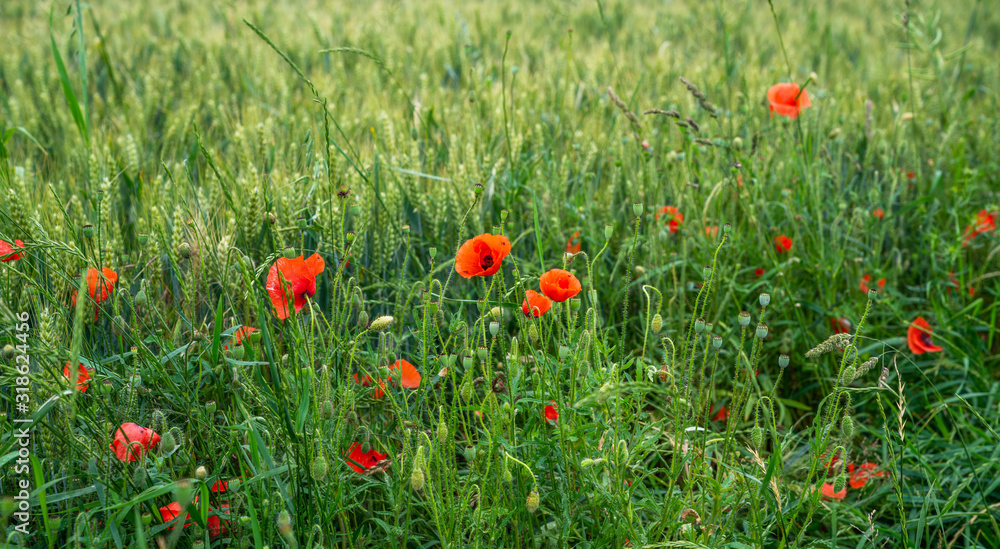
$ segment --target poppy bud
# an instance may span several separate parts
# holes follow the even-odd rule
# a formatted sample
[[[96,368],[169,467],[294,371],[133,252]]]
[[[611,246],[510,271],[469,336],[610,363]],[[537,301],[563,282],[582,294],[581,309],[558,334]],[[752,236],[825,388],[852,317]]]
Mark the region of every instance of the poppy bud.
[[[435,301],[431,301],[428,305],[429,311],[432,315],[438,313],[440,309],[440,303]]]
[[[211,400],[205,403],[205,411],[207,415],[212,416],[216,413],[217,405],[214,400]]]
[[[474,193],[476,197],[480,196],[482,194],[483,190],[483,185],[479,183],[476,183],[474,187]]]
[[[566,344],[561,344],[558,349],[558,353],[560,360],[565,360],[569,353],[569,348]]]
[[[314,458],[311,464],[310,471],[313,478],[317,481],[322,481],[326,476],[328,472],[328,463],[326,458],[321,454]]]
[[[762,308],[763,307],[767,307],[770,302],[770,297],[769,293],[764,292],[766,293],[761,293],[759,297],[759,302]]]
[[[285,539],[290,539],[292,535],[292,528],[290,515],[287,510],[283,510],[278,515],[277,522],[279,532]]]
[[[6,344],[3,348],[2,353],[3,358],[8,361],[12,359],[16,356],[16,351],[14,347],[10,344]]]
[[[528,330],[528,334],[529,338],[533,343],[537,343],[539,340],[539,334],[537,328],[534,324],[530,324]]]
[[[738,322],[741,327],[746,327],[749,325],[751,318],[749,312],[743,311],[739,313]]]
[[[643,209],[643,205],[641,202],[637,202],[633,204],[632,209],[633,213],[636,217],[640,217],[642,215]]]
[[[175,486],[174,493],[176,501],[180,502],[182,509],[188,505],[191,501],[191,495],[192,491],[191,484],[188,480],[182,479],[177,482]]]
[[[437,430],[437,437],[439,444],[443,445],[447,443],[449,438],[449,431],[448,427],[446,423],[442,418],[439,422]]]
[[[345,234],[345,238],[347,242],[348,243],[353,243],[356,239],[356,233],[353,231],[349,231]]]
[[[538,493],[536,490],[532,490],[527,498],[526,503],[526,508],[529,513],[534,513],[538,509],[540,502],[540,498]]]
[[[739,137],[738,136],[733,138],[732,144],[732,148],[736,150],[742,150],[743,148],[743,140]]]
[[[365,311],[360,311],[358,315],[357,321],[359,328],[363,329],[367,327],[369,323],[369,314]]]
[[[180,257],[184,259],[190,258],[191,254],[191,249],[190,244],[186,242],[181,242],[178,246],[177,252]]]
[[[149,513],[143,513],[141,517],[142,522],[145,526],[149,526],[152,522],[152,515]]]
[[[844,368],[842,381],[844,385],[850,384],[854,380],[856,373],[856,369],[852,364]]]
[[[293,259],[297,257],[296,252],[294,247],[290,246],[283,247],[283,257],[287,259]]]
[[[789,363],[790,360],[787,354],[781,354],[779,357],[778,361],[779,367],[783,369],[787,367]]]
[[[425,475],[421,465],[415,462],[410,477],[410,482],[411,488],[415,491],[420,491],[424,488],[425,482]]]
[[[235,360],[239,361],[243,359],[245,350],[243,345],[238,343],[231,348],[229,352],[231,358]]]
[[[240,491],[241,486],[241,481],[238,479],[232,479],[227,482],[227,491],[235,493]]]
[[[83,235],[88,239],[92,239],[94,235],[95,231],[93,225],[89,224],[83,225]]]
[[[137,293],[134,298],[134,303],[137,305],[145,305],[147,302],[147,296],[144,290],[140,289]]]
[[[500,328],[500,324],[496,321],[492,321],[489,325],[489,330],[491,334],[491,335],[495,337],[498,333]]]
[[[428,254],[431,259],[433,260],[436,256],[437,252],[437,248],[435,247],[430,247],[428,250]]]
[[[301,217],[297,218],[297,225],[300,230],[305,230],[307,227],[307,219],[304,217]]]
[[[469,403],[473,395],[473,389],[472,380],[471,376],[467,376],[466,380],[463,384],[461,388],[461,397],[465,403]],[[471,357],[469,360],[471,361]]]
[[[654,334],[660,333],[660,328],[664,327],[663,326],[663,317],[659,315],[661,313],[657,313],[653,316],[653,320],[650,324],[650,329],[652,329]]]
[[[163,454],[168,455],[172,454],[178,447],[176,440],[173,434],[173,429],[164,434],[160,441],[159,446],[163,453]]]
[[[509,484],[513,481],[513,476],[507,465],[506,460],[504,464],[503,477],[503,481]]]
[[[694,329],[696,334],[701,334],[705,329],[705,320],[700,318],[695,321],[694,325]]]
[[[114,335],[119,336],[123,335],[127,327],[123,318],[121,315],[116,315],[113,319],[112,326],[112,330]]]
[[[703,278],[704,280],[708,280],[712,277],[713,270],[711,266],[705,266],[703,269]]]
[[[217,365],[213,370],[214,373],[216,377],[221,378],[223,374],[223,370],[222,365]]]
[[[842,419],[841,424],[841,429],[845,438],[849,438],[853,436],[854,430],[854,424],[852,419],[850,415],[845,414]]]
[[[377,317],[371,324],[370,330],[376,332],[380,332],[387,329],[393,324],[394,318],[388,315]]]
[[[149,235],[145,233],[140,233],[138,236],[138,242],[140,246],[145,246],[147,243],[149,239]]]
[[[756,335],[758,339],[763,339],[767,336],[768,332],[768,327],[764,324],[758,324],[756,330]]]
[[[752,443],[755,448],[759,448],[761,445],[763,437],[763,430],[759,425],[755,425],[751,432],[751,439]]]
[[[720,349],[722,345],[723,341],[722,337],[717,335],[713,336],[712,343],[713,347],[716,349]]]
[[[204,481],[207,476],[207,471],[206,467],[202,465],[197,468],[195,473],[195,477],[199,480]]]
[[[321,403],[320,408],[322,418],[326,420],[332,419],[334,415],[334,409],[333,402],[329,400],[326,400]]]
[[[476,354],[480,361],[485,360],[488,354],[488,349],[484,346],[479,346],[476,351]]]
[[[835,480],[834,485],[834,493],[842,491],[846,482],[846,475],[840,473]]]
[[[604,229],[604,234],[606,238],[606,240],[610,240],[610,239],[613,234],[613,227],[610,225],[606,225]]]
[[[132,476],[132,482],[137,486],[142,487],[145,483],[148,477],[146,467],[137,467]]]

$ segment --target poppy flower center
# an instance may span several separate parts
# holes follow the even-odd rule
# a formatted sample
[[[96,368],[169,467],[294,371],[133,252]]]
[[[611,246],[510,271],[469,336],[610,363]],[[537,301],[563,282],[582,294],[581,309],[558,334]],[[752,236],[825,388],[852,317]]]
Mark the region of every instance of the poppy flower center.
[[[480,260],[480,266],[484,271],[490,269],[494,264],[494,259],[491,253],[486,255],[482,256]]]
[[[930,334],[923,332],[919,332],[918,338],[921,344],[925,346],[932,346],[931,338]]]

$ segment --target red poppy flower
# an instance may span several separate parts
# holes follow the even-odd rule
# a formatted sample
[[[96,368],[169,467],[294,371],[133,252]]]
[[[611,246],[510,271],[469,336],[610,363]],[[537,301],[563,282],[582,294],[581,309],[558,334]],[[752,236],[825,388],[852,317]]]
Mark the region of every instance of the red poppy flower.
[[[211,487],[210,489],[212,492],[223,493],[228,491],[228,482],[222,479],[218,479]]]
[[[988,211],[984,209],[977,213],[977,218],[975,223],[967,227],[965,231],[965,236],[963,246],[967,246],[972,239],[981,234],[995,230],[996,226],[996,216]]]
[[[421,380],[421,376],[416,367],[404,359],[399,359],[389,367],[390,371],[400,371],[401,384],[404,388],[415,389],[419,387]]]
[[[540,277],[539,282],[540,288],[545,295],[554,301],[561,302],[571,298],[579,293],[582,288],[580,281],[571,273],[565,270],[559,269],[551,269]]]
[[[550,424],[554,424],[557,423],[559,414],[558,413],[557,406],[553,400],[550,405],[545,406],[542,415],[545,420]]]
[[[754,272],[755,276],[759,278],[760,277],[764,275],[765,271],[763,268],[756,268]]]
[[[359,383],[362,387],[367,387],[375,384],[370,376],[366,374],[359,382],[358,374],[353,374],[353,379],[355,383]],[[379,379],[374,394],[374,399],[380,399],[384,395],[385,389],[385,381]]]
[[[852,327],[851,323],[848,319],[841,317],[831,318],[831,325],[832,329],[835,334],[849,333]]]
[[[213,509],[213,513],[207,518],[206,522],[209,531],[210,537],[215,537],[228,532],[229,520],[220,520],[218,512]],[[179,502],[173,502],[165,506],[158,508],[164,523],[168,523],[176,518],[180,514],[181,508]],[[186,514],[184,528],[189,527],[190,514]],[[229,504],[222,504],[220,509],[228,512]],[[198,502],[196,497],[195,502]]]
[[[296,313],[302,309],[308,299],[316,293],[316,276],[324,271],[325,263],[322,257],[315,253],[306,260],[302,256],[292,259],[282,257],[277,259],[270,269],[267,278],[266,287],[277,317],[282,320],[287,319],[290,313],[287,306],[290,286],[290,292],[294,299],[294,306]],[[282,277],[285,283],[283,288]]]
[[[0,262],[7,262],[21,259],[23,257],[23,253],[17,253],[14,251],[23,248],[23,243],[20,239],[15,239],[14,244],[1,240],[0,241]]]
[[[931,340],[932,331],[927,321],[919,315],[912,323],[908,329],[907,334],[907,342],[910,349],[914,354],[918,355],[926,353],[939,352],[943,350],[942,347],[934,345]]]
[[[86,367],[81,362],[76,369],[76,389],[82,392],[86,392],[88,388],[91,377]],[[66,363],[64,367],[64,376],[72,382],[72,375],[70,363]]]
[[[116,430],[114,440],[110,447],[115,453],[119,460],[126,462],[136,461],[141,458],[142,454],[158,444],[161,437],[151,429],[140,426],[134,423],[124,423]]]
[[[242,326],[234,332],[232,336],[234,340],[235,345],[239,345],[243,343],[243,341],[253,333],[260,331],[256,328],[246,326]],[[229,349],[229,342],[224,346],[224,350]]]
[[[876,463],[866,462],[856,468],[854,464],[848,464],[849,477],[848,482],[849,486],[853,489],[859,489],[866,485],[867,481],[875,477],[882,477],[886,474],[883,472],[874,472],[878,465]]]
[[[781,83],[773,85],[768,91],[767,96],[770,112],[793,119],[797,118],[803,108],[811,107],[811,101],[807,92],[805,89],[800,89],[796,83]]]
[[[780,235],[774,238],[775,245],[777,253],[785,253],[791,250],[793,243],[792,239],[784,235]]]
[[[866,274],[861,278],[860,288],[863,293],[868,293],[869,289],[869,284],[872,278],[870,274]],[[885,278],[880,278],[876,283],[876,284],[880,293],[884,289],[886,281]]]
[[[822,496],[828,499],[843,500],[846,496],[847,491],[846,487],[841,489],[839,492],[834,492],[834,488],[833,484],[829,483],[824,483],[821,490]]]
[[[532,290],[527,290],[525,299],[522,304],[522,311],[525,316],[530,316],[539,317],[545,314],[552,306],[552,301],[547,297]]]
[[[577,230],[573,235],[567,242],[565,251],[572,254],[579,253],[581,249],[581,244],[579,238],[580,234]],[[574,244],[574,240],[577,242]]]
[[[347,463],[355,472],[362,473],[373,467],[380,461],[384,460],[388,456],[371,449],[367,452],[363,452],[361,443],[353,442],[347,453]]]
[[[159,508],[163,523],[168,523],[180,515],[181,507],[180,503],[175,501],[165,506]],[[188,513],[185,518],[185,522],[191,517]],[[185,523],[184,527],[185,528],[189,525]]]
[[[228,517],[229,504],[222,504],[219,510],[211,509],[212,513],[207,518],[206,523],[209,531],[210,537],[216,537],[229,532],[229,521],[221,518],[218,511],[224,511]]]
[[[104,267],[100,272],[95,268],[89,268],[87,274],[87,281],[88,293],[95,302],[99,303],[109,298],[117,282],[118,276],[116,272],[110,268]],[[72,304],[75,308],[77,301],[77,291],[74,291],[72,298]],[[98,311],[95,306],[94,316],[95,322],[98,318]]]
[[[725,406],[721,406],[715,413],[712,417],[712,421],[720,421],[725,422],[728,418],[729,412]]]
[[[455,268],[458,273],[465,278],[492,276],[500,269],[503,260],[510,252],[511,244],[506,236],[485,233],[467,240],[459,249],[456,255]]]
[[[872,211],[873,218],[874,217],[880,220],[884,219],[885,213],[883,209],[881,208],[877,208]]]
[[[670,233],[675,233],[683,223],[684,217],[677,207],[670,205],[666,206],[663,206],[660,211],[656,215],[656,219],[659,220],[662,215],[667,215],[669,216],[667,225]]]
[[[704,229],[706,236],[712,238],[716,237],[719,229],[717,225],[707,226]]]

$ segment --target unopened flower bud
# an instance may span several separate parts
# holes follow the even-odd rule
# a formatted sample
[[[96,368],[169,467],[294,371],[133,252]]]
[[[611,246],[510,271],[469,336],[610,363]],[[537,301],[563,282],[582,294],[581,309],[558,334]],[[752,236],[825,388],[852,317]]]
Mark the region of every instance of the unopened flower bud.
[[[241,488],[241,481],[238,479],[232,479],[227,482],[227,487],[228,491],[235,493],[239,492]]]
[[[145,305],[147,302],[147,296],[144,290],[140,289],[137,293],[134,298],[134,303],[137,305]]]
[[[789,360],[790,362],[789,356],[785,354],[781,354],[779,357],[778,361],[779,367],[783,369],[787,367],[789,364]]]
[[[145,483],[148,477],[146,468],[141,466],[140,466],[133,472],[132,479],[133,484],[140,487],[144,486]]]
[[[746,327],[749,325],[751,318],[749,312],[744,311],[739,313],[738,319],[738,323],[739,323],[741,327]]]
[[[537,343],[539,340],[539,334],[537,328],[533,322],[528,328],[528,334],[529,338],[533,343]]]
[[[767,307],[770,302],[770,297],[769,293],[761,293],[759,297],[759,302],[762,308],[763,307]]]
[[[317,481],[322,481],[326,476],[328,472],[328,462],[324,455],[318,454],[312,461],[310,468],[311,476]]]
[[[844,368],[843,374],[842,381],[844,385],[850,384],[854,380],[856,373],[856,369],[853,365],[849,365]]]
[[[199,480],[204,481],[207,476],[207,468],[202,465],[197,468],[195,472],[195,477]]]
[[[175,438],[173,434],[173,429],[164,434],[159,443],[159,447],[163,454],[168,455],[172,454],[177,448],[177,443]]]
[[[356,239],[357,234],[353,231],[348,231],[345,235],[345,239],[349,244],[354,242]]]
[[[181,258],[186,259],[190,258],[191,254],[191,245],[187,242],[183,242],[179,244],[177,251],[178,254]]]
[[[854,430],[854,423],[850,415],[845,414],[842,419],[841,424],[841,429],[845,438],[849,438],[853,436]]]
[[[758,339],[763,339],[767,337],[768,331],[768,327],[764,324],[758,324],[756,330],[756,335]]]
[[[558,349],[558,355],[560,359],[561,360],[565,360],[569,353],[569,348],[566,344],[561,344]]]
[[[16,356],[16,351],[14,347],[10,344],[6,344],[3,348],[2,353],[3,358],[8,361],[12,359]]]
[[[759,425],[755,425],[751,431],[751,439],[752,443],[755,448],[760,448],[763,438],[763,429]]]
[[[846,475],[840,473],[835,480],[834,485],[834,494],[843,490],[846,482]]]
[[[371,323],[370,327],[370,331],[376,332],[380,332],[385,330],[393,324],[394,320],[393,316],[385,315],[377,318]]]
[[[527,498],[526,503],[526,508],[529,513],[534,513],[538,509],[540,502],[540,496],[536,490],[532,490]]]
[[[657,312],[653,317],[651,323],[651,329],[654,334],[658,333],[662,327],[662,316]]]

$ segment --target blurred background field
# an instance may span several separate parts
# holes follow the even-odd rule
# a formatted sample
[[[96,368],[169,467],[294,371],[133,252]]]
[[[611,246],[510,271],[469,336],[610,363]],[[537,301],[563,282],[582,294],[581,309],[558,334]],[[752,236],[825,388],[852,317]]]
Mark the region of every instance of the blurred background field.
[[[0,264],[0,344],[15,343],[14,313],[31,310],[35,403],[69,389],[62,366],[74,357],[93,368],[92,390],[65,394],[40,417],[35,443],[48,498],[33,493],[37,535],[12,546],[296,545],[332,547],[537,546],[766,547],[1000,547],[1000,407],[998,403],[1000,239],[993,226],[1000,206],[1000,13],[991,2],[582,1],[486,2],[44,2],[5,0],[0,7],[0,132],[0,240],[24,242],[25,258]],[[515,336],[523,349],[530,339],[520,308],[523,292],[570,251],[585,252],[567,265],[583,282],[580,311],[558,306],[549,317],[575,319],[572,330],[544,323],[528,369],[506,372],[503,392],[488,378],[465,400],[462,358],[490,340],[478,303],[485,285],[452,274],[456,243],[502,225],[512,244],[507,293],[490,300],[510,313],[489,359],[509,366]],[[804,354],[844,327],[853,332],[868,306],[868,287],[880,290],[856,344],[858,362],[877,357],[879,365],[850,389],[854,431],[838,439],[853,463],[877,463],[885,475],[841,498],[811,498],[811,466],[836,453],[814,411],[838,386],[840,353],[809,360]],[[728,222],[704,319],[725,342],[717,382],[698,405],[728,406],[729,422],[703,417],[656,377],[636,374],[676,361],[655,333],[686,343],[705,266],[712,263]],[[244,478],[244,489],[210,505],[232,510],[223,535],[205,525],[168,531],[158,512],[200,465],[210,471],[201,500],[214,479]],[[285,248],[326,259],[311,314],[275,320],[263,285],[267,270]],[[177,433],[178,450],[123,465],[107,448],[123,421]],[[350,377],[387,366],[386,357],[410,359],[424,377],[420,390],[381,400]],[[75,274],[104,265],[118,272],[114,297],[95,320],[71,304]],[[693,422],[728,440],[727,427],[741,440],[731,465],[700,441],[697,464],[681,473],[674,433]],[[737,354],[739,311],[757,311],[761,291],[771,294],[758,374],[741,380],[732,364],[757,364],[749,347]],[[780,377],[773,404],[774,443],[767,450],[751,441],[757,406],[733,407],[738,394],[769,395]],[[805,86],[813,104],[793,120],[769,113],[767,89],[791,80]],[[360,477],[342,459],[355,441],[391,457],[387,472]],[[451,430],[423,465],[429,486],[417,491],[410,482],[417,447],[436,439],[442,420]],[[267,332],[240,360],[219,350],[240,324]],[[906,333],[916,317],[927,318],[940,352],[915,354]],[[772,452],[784,463],[773,504],[755,499]],[[358,308],[369,318],[395,315],[390,337],[365,334]],[[12,480],[8,418],[0,450],[6,495]],[[608,396],[608,382],[627,411],[593,405],[584,395]],[[659,290],[663,330],[653,330],[648,285]],[[561,413],[556,429],[539,412],[558,393]],[[537,512],[524,509],[533,485],[542,496]],[[12,391],[1,391],[0,409],[14,415]],[[615,461],[619,438],[632,450],[624,465]],[[592,353],[579,340],[594,316]],[[580,463],[607,454],[604,473]],[[329,460],[329,476],[314,472],[317,455]],[[15,377],[7,361],[0,372],[4,387]],[[568,371],[559,345],[573,350]]]

